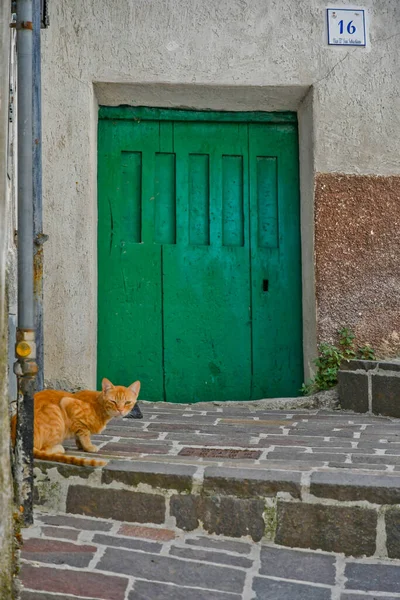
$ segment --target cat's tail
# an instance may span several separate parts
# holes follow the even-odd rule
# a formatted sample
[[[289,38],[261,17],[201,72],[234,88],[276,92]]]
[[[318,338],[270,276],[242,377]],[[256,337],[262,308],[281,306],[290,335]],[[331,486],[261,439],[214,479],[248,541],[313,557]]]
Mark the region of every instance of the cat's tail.
[[[48,453],[44,451],[34,449],[34,457],[39,459],[52,461],[54,462],[58,462],[80,466],[89,466],[98,467],[103,466],[108,463],[103,460],[92,459],[59,453]]]

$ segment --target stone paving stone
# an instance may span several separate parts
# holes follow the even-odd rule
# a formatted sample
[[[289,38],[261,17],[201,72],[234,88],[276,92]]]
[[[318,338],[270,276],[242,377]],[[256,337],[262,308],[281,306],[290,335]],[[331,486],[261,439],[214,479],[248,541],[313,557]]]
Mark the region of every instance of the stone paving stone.
[[[137,581],[134,586],[134,590],[129,594],[128,600],[242,600],[242,595],[206,590],[202,590],[185,587],[179,587],[171,585],[144,581]]]
[[[256,593],[255,600],[331,600],[331,592],[330,588],[324,588],[303,584],[273,580],[261,577],[256,577],[253,582],[253,589]]]
[[[63,595],[55,594],[48,594],[41,591],[38,592],[36,591],[23,590],[21,594],[21,600],[87,600],[81,596],[74,596],[62,594]]]
[[[307,504],[303,502],[292,502],[278,501],[278,523],[274,543],[295,548],[307,548],[332,552],[341,552],[349,556],[372,556],[376,549],[376,538],[377,514],[374,510],[357,507],[351,507],[311,504]]]
[[[165,518],[165,498],[161,495],[132,492],[128,490],[110,489],[100,489],[86,487],[82,485],[71,485],[68,490],[66,512],[78,514],[84,514],[95,517],[110,518],[121,521],[144,523],[153,523],[160,524],[164,522]]]
[[[51,525],[72,527],[81,530],[110,531],[114,524],[100,519],[92,520],[79,517],[74,517],[67,515],[48,515],[41,512],[36,518],[41,522]]]
[[[62,541],[36,538],[25,540],[22,551],[22,557],[27,560],[60,565],[64,564],[76,567],[87,567],[96,552],[96,547],[88,545],[80,545]]]
[[[376,596],[366,595],[363,593],[345,593],[340,595],[340,600],[398,600],[399,596],[393,597],[395,596],[387,596],[389,595],[381,596]]]
[[[306,428],[294,428],[289,431],[289,436],[297,435],[312,437],[327,437],[339,439],[343,438],[350,439],[354,440],[354,431],[342,429],[339,431],[333,431],[333,429],[316,427]]]
[[[126,442],[108,442],[102,449],[102,453],[106,452],[113,452],[127,454],[131,454],[135,453],[139,454],[143,453],[160,454],[167,454],[171,447],[165,444],[158,446],[147,444],[141,444]]]
[[[326,461],[315,459],[314,461],[310,460],[303,462],[299,460],[298,461],[280,460],[274,460],[268,458],[259,462],[260,467],[268,469],[278,470],[293,471],[308,471],[312,468],[324,467]]]
[[[257,460],[261,454],[261,450],[256,450],[224,448],[201,448],[184,446],[179,452],[179,456],[190,456],[209,457],[223,459],[248,459]]]
[[[253,561],[242,556],[234,556],[220,552],[216,552],[209,550],[195,549],[187,547],[182,547],[172,546],[169,555],[182,558],[207,562],[224,565],[245,568],[251,568]]]
[[[346,469],[354,471],[362,470],[375,471],[387,471],[387,465],[362,463],[355,465],[352,463],[347,463],[329,462],[328,465],[329,468],[342,469]]]
[[[305,552],[278,548],[271,546],[263,546],[261,552],[261,562],[260,575],[264,575],[323,584],[331,585],[335,585],[335,565],[336,557],[325,554],[320,554],[313,552]]]
[[[188,531],[196,529],[201,521],[205,531],[229,537],[240,537],[250,535],[255,542],[262,539],[265,527],[263,518],[264,504],[264,499],[241,499],[229,496],[217,496],[205,497],[186,495],[179,496],[173,495],[170,501],[170,515],[175,517],[178,528]]]
[[[378,363],[375,361],[366,360],[358,359],[353,359],[355,360],[344,361],[340,367],[342,371],[356,371],[358,370],[367,371],[376,369],[378,367]]]
[[[318,497],[330,498],[342,501],[353,501],[366,500],[372,503],[379,504],[400,504],[400,477],[368,474],[359,474],[338,472],[324,473],[320,472],[311,474],[310,493]]]
[[[347,579],[345,586],[347,590],[355,589],[356,590],[376,592],[400,593],[400,568],[398,565],[382,564],[363,564],[350,562],[346,564],[345,571],[345,576]]]
[[[324,462],[328,461],[332,459],[332,455],[329,453],[320,453],[316,454],[310,453],[290,453],[284,452],[280,450],[275,450],[268,454],[268,458],[278,460],[276,459],[285,460],[297,460],[305,462],[313,462],[320,461]],[[335,454],[335,460],[339,462],[345,461],[346,457],[344,454]]]
[[[57,463],[50,461],[39,460],[35,459],[35,467],[40,469],[43,473],[47,473],[48,470],[56,468],[59,474],[66,478],[69,478],[74,476],[83,478],[88,480],[89,476],[97,469],[95,467],[87,466],[79,466],[71,464]],[[95,457],[92,453],[91,458]],[[78,454],[78,453],[74,451],[74,454]]]
[[[387,549],[389,558],[395,558],[400,559],[400,508],[392,508],[385,513],[385,523],[387,539]]]
[[[354,464],[360,463],[367,462],[378,464],[383,464],[400,465],[400,456],[380,455],[376,455],[371,454],[367,455],[355,455],[351,458]]]
[[[117,533],[121,535],[149,539],[157,541],[168,541],[174,539],[176,536],[175,532],[171,530],[159,528],[133,525],[126,524],[122,524]]]
[[[76,541],[79,535],[79,531],[71,529],[60,527],[53,527],[42,527],[42,533],[46,536],[50,537],[54,537],[64,539],[68,539]]]
[[[235,436],[235,437],[226,434],[224,435],[203,435],[192,433],[188,434],[181,432],[171,432],[167,434],[165,441],[179,441],[182,445],[190,444],[203,447],[213,446],[217,447],[222,446],[244,448],[252,448],[254,444],[252,444],[250,440],[252,436],[250,435]]]
[[[44,592],[53,592],[61,594],[69,594],[79,596],[86,598],[98,598],[102,600],[124,600],[128,582],[127,578],[101,574],[93,572],[71,571],[67,569],[56,569],[53,567],[38,567],[28,564],[23,564],[21,571],[21,579],[23,584],[33,590],[40,590]]]
[[[135,439],[144,439],[157,440],[159,434],[157,432],[139,431],[138,430],[132,431],[125,427],[118,428],[116,427],[107,427],[105,434],[111,437],[119,437],[123,438],[125,437]],[[97,436],[91,436],[93,440],[95,438],[102,438],[103,436],[102,434]]]
[[[372,387],[372,412],[375,414],[387,415],[399,418],[400,416],[400,378],[398,374],[394,376],[390,376],[386,374],[383,376],[374,373],[371,377]]]
[[[200,536],[195,538],[187,538],[185,541],[186,544],[194,546],[198,546],[217,550],[221,550],[229,552],[233,552],[241,554],[249,554],[252,547],[249,543],[230,540],[225,540],[207,536]]]
[[[165,489],[174,489],[178,491],[191,491],[192,487],[192,477],[196,470],[194,467],[176,464],[160,463],[113,461],[102,469],[102,483],[111,483],[114,481],[118,481],[127,485],[136,486],[140,483],[145,483],[151,486]]]
[[[218,468],[206,467],[204,474],[204,478],[203,489],[205,493],[209,493],[233,495],[239,497],[270,496],[274,496],[279,492],[288,492],[294,497],[300,497],[300,475],[296,473],[277,471],[262,471],[250,469],[240,469]]]
[[[129,539],[118,537],[102,534],[95,534],[92,539],[92,543],[97,544],[114,547],[119,547],[128,549],[139,550],[146,552],[159,553],[162,547],[162,545],[158,543],[133,538]]]
[[[349,454],[354,455],[358,454],[365,455],[369,453],[364,449],[357,448],[341,447],[337,447],[325,448],[315,447],[311,447],[313,454],[318,454],[323,453],[333,455],[336,457],[337,454]],[[371,449],[371,453],[373,452]]]
[[[241,593],[244,586],[245,572],[235,569],[188,561],[166,556],[153,555],[132,551],[127,551],[108,547],[96,568],[107,571],[139,577],[147,580],[180,584],[184,581],[186,586],[199,587],[237,593]]]
[[[317,436],[301,437],[280,435],[282,436],[269,436],[259,440],[256,447],[267,447],[274,445],[285,447],[302,447],[306,448],[310,447],[317,448],[315,447],[321,448],[325,451],[329,451],[329,448],[338,446],[351,449],[351,442],[352,441],[340,438],[339,442],[334,439],[329,441],[325,441],[323,436],[319,437]]]
[[[341,370],[338,373],[338,388],[341,407],[346,410],[353,410],[359,413],[364,413],[368,412],[369,405],[368,402],[368,379],[366,373],[358,373]]]

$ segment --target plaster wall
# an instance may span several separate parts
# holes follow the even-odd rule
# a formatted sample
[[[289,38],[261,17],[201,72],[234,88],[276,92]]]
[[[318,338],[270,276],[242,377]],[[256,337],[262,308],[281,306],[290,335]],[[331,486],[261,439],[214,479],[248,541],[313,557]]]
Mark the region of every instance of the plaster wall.
[[[306,367],[315,354],[317,308],[315,303],[314,256],[314,174],[318,172],[384,176],[400,174],[400,83],[396,75],[399,65],[397,47],[400,28],[400,5],[397,0],[365,0],[369,25],[368,48],[328,47],[326,41],[325,11],[328,5],[320,0],[306,2],[273,0],[93,0],[55,0],[50,7],[51,27],[42,33],[43,80],[43,177],[44,231],[51,237],[45,246],[45,378],[49,384],[67,387],[94,386],[96,371],[97,288],[96,249],[96,152],[97,104],[123,104],[222,110],[298,110],[300,135],[303,255],[303,300]],[[347,5],[338,0],[336,7]]]

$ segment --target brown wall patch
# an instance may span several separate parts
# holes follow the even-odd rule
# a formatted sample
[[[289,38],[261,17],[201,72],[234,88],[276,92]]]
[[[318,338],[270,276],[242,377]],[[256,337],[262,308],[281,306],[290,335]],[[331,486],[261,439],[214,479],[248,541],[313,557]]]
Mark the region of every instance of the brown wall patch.
[[[332,174],[317,174],[315,190],[315,242],[318,331],[319,341],[333,341],[339,328],[345,326],[351,327],[356,335],[357,342],[362,345],[369,342],[380,357],[400,356],[400,176],[367,176]]]

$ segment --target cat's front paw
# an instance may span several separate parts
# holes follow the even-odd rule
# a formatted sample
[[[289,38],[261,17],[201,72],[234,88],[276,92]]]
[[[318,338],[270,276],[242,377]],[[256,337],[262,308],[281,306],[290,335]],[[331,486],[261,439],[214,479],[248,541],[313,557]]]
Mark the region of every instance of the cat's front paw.
[[[98,447],[94,445],[90,445],[87,449],[87,451],[92,453],[96,453],[100,450],[99,449]]]

